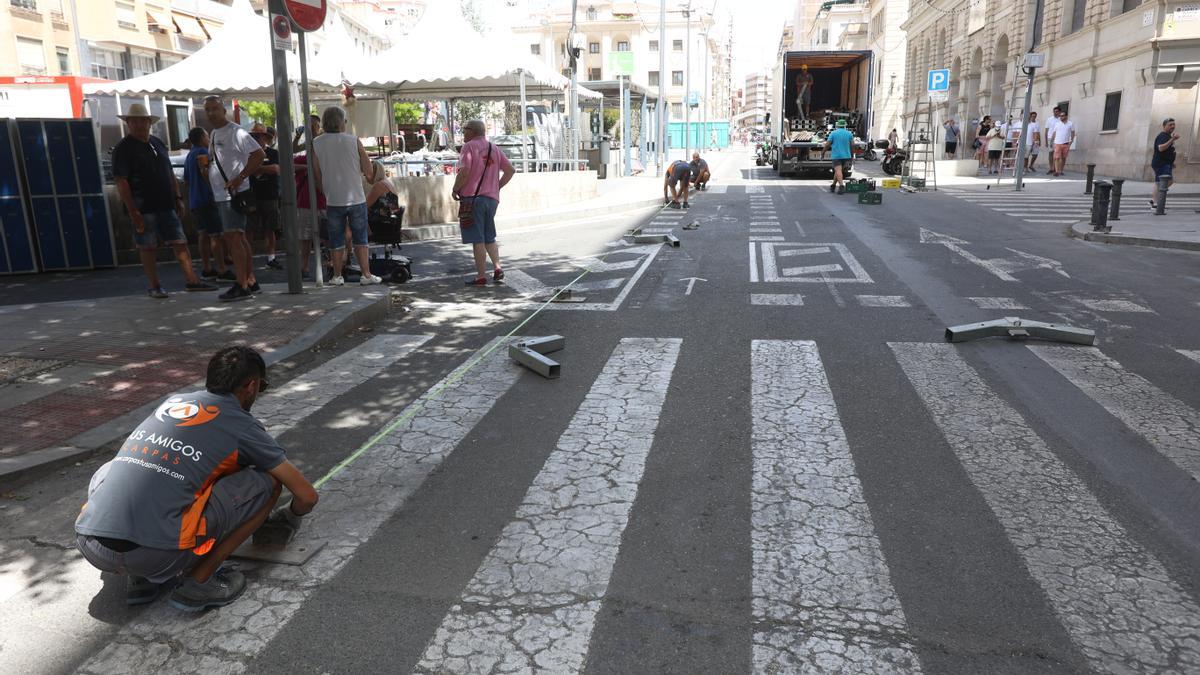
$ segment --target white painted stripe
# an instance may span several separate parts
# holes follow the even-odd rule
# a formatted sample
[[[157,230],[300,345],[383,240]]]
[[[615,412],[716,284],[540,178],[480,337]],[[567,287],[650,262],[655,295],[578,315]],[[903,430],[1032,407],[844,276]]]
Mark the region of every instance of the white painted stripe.
[[[518,269],[509,268],[505,270],[505,284],[509,287],[513,289],[519,294],[527,298],[532,298],[545,296],[549,294],[550,288],[541,281]]]
[[[607,279],[575,282],[571,287],[571,290],[577,292],[584,292],[602,290],[608,290],[619,287],[627,280],[624,278],[611,278]]]
[[[1118,299],[1107,299],[1073,298],[1078,302],[1086,307],[1095,311],[1110,312],[1145,313],[1155,313],[1151,309],[1137,303],[1128,300]]]
[[[748,232],[753,233],[780,233],[783,231],[782,228],[776,227],[752,227],[748,229]]]
[[[704,192],[710,192],[716,194],[726,194],[728,186],[724,185],[709,185],[705,188]]]
[[[431,474],[521,375],[522,369],[508,358],[504,344],[521,338],[495,338],[481,352],[482,360],[470,359],[411,404],[416,412],[385,435],[376,445],[322,487],[320,504],[307,518],[292,547],[323,540],[327,545],[304,566],[259,565],[256,579],[235,603],[198,620],[194,615],[184,615],[163,603],[151,606],[114,634],[109,645],[85,664],[81,672],[104,674],[116,672],[192,672],[201,664],[206,672],[239,672],[245,668],[244,661],[258,653],[285,626],[311,594],[337,574],[351,557]],[[163,635],[187,636],[187,640],[162,640]]]
[[[903,308],[911,307],[911,304],[905,296],[871,295],[857,295],[856,298],[862,307],[880,307]]]
[[[769,219],[765,220],[754,220],[749,222],[749,227],[768,226],[778,226],[779,224],[777,219]]]
[[[1063,219],[1040,219],[1022,218],[1025,222],[1036,223],[1047,223],[1064,224],[1077,222],[1086,216],[1080,216],[1079,218]]]
[[[756,235],[749,237],[749,241],[757,241],[780,242],[785,241],[785,236]]]
[[[1094,347],[1031,346],[1031,350],[1088,396],[1142,437],[1161,454],[1169,459],[1195,479],[1200,479],[1200,414],[1176,398],[1159,389],[1140,376],[1125,369],[1117,362]]]
[[[990,507],[1066,629],[1094,669],[1107,672],[1197,671],[1200,667],[1196,639],[1200,632],[1200,608],[1175,581],[1156,557],[1137,543],[1095,498],[1081,479],[1061,462],[1014,408],[990,389],[977,372],[965,363],[954,344],[889,343],[901,366],[972,481]]]
[[[1007,309],[1016,310],[1029,309],[1024,304],[1013,298],[1003,297],[968,297],[968,299],[981,309]]]
[[[896,595],[830,387],[815,342],[755,340],[752,344],[752,551],[753,671],[757,673],[790,672],[919,672],[921,667],[909,638],[903,610]]]
[[[525,496],[514,516],[434,635],[415,673],[470,673],[503,671],[581,672],[595,619],[603,601],[635,498],[681,345],[680,339],[622,338]]]
[[[764,189],[763,186],[754,185],[746,186],[746,194],[764,193]]]
[[[750,241],[749,244],[749,268],[750,282],[754,283],[759,281],[758,259],[757,246],[756,242]]]
[[[751,294],[751,304],[759,306],[803,306],[803,295],[797,294]]]
[[[1177,349],[1176,351],[1182,355],[1189,358],[1198,363],[1200,363],[1200,350]]]

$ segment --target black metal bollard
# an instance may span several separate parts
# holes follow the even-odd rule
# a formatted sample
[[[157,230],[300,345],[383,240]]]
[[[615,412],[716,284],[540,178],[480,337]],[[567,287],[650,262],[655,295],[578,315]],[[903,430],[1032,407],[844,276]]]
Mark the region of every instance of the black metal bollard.
[[[1158,178],[1158,199],[1155,210],[1154,215],[1165,215],[1165,207],[1170,178],[1169,176],[1163,176]]]
[[[1087,167],[1085,189],[1085,194],[1093,194],[1094,177],[1095,167],[1095,163],[1089,163],[1085,166]]]
[[[1107,226],[1108,211],[1112,184],[1107,181],[1100,180],[1095,182],[1096,189],[1093,201],[1092,221],[1093,231],[1104,231]]]
[[[1125,179],[1119,179],[1115,178],[1112,181],[1111,205],[1108,218],[1110,220],[1120,220],[1119,216],[1120,204],[1122,193],[1122,187]]]

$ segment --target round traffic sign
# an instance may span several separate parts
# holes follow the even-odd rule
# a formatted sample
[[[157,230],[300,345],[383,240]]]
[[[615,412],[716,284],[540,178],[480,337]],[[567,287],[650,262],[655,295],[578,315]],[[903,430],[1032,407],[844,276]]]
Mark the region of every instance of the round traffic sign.
[[[324,22],[327,6],[326,0],[284,0],[284,5],[289,15],[299,30],[310,32],[319,29]]]
[[[282,41],[290,40],[291,34],[291,26],[287,17],[275,14],[271,16],[271,25],[273,33],[276,39]]]

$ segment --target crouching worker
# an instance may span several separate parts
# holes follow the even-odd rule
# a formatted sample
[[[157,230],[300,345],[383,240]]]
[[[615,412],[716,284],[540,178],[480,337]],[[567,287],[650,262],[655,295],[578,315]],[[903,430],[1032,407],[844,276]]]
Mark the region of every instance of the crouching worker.
[[[678,160],[669,166],[666,172],[663,191],[664,204],[676,209],[681,208],[680,201],[682,195],[682,208],[688,208],[688,196],[691,172],[689,163],[683,160]],[[670,198],[668,198],[668,187],[670,191]]]
[[[102,571],[127,576],[127,604],[149,604],[178,580],[168,602],[177,609],[192,612],[230,604],[244,591],[247,582],[241,572],[220,569],[222,563],[270,517],[298,526],[301,516],[311,511],[319,499],[313,486],[286,457],[283,449],[249,412],[257,396],[268,389],[265,364],[258,352],[246,347],[227,347],[217,352],[208,363],[206,390],[168,398],[127,439],[115,458],[99,468],[90,481],[88,498],[76,522],[77,546],[86,560]],[[283,485],[294,495],[290,503],[271,516]]]
[[[690,164],[690,170],[692,182],[698,191],[705,191],[711,176],[707,162],[701,158],[698,152],[692,153],[692,160]]]

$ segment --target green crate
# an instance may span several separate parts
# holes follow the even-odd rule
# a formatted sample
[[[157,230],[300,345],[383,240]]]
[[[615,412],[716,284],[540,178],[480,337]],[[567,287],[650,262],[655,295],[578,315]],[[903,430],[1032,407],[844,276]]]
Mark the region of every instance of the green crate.
[[[861,193],[867,191],[867,184],[854,181],[846,183],[846,191],[852,193]]]
[[[909,183],[910,187],[917,188],[922,188],[926,187],[926,178],[910,177]]]
[[[858,194],[858,204],[879,205],[882,203],[882,192],[871,192],[865,191]]]

